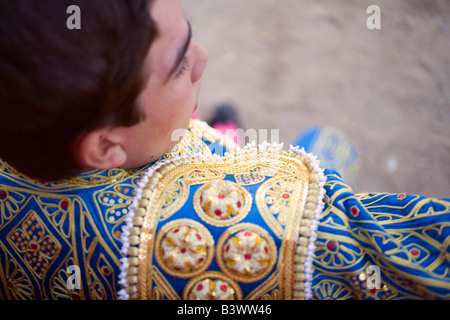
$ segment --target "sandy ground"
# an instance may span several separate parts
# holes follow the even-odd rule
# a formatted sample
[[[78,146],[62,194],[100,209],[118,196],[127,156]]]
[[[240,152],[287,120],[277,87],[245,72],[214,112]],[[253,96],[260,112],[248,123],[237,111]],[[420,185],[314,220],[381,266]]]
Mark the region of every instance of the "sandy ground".
[[[198,113],[207,120],[214,107],[221,102],[233,102],[239,110],[244,129],[279,129],[279,140],[288,145],[300,131],[312,126],[321,125],[337,127],[350,136],[359,154],[359,175],[353,186],[356,192],[401,192],[436,197],[450,197],[450,1],[443,0],[208,0],[181,0],[187,18],[191,23],[195,39],[208,49],[210,56],[209,65],[203,79]],[[381,30],[368,30],[366,23],[370,15],[366,12],[369,5],[378,5],[381,10]]]

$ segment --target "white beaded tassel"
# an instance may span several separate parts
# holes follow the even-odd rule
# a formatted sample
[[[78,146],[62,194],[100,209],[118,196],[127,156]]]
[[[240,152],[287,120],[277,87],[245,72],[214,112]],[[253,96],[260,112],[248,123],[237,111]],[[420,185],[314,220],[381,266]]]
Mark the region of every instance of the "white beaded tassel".
[[[304,148],[294,147],[290,144],[290,150],[309,158],[312,169],[319,177],[319,190],[317,198],[317,206],[315,209],[315,214],[313,219],[311,219],[309,242],[307,249],[307,252],[304,265],[305,267],[305,282],[304,287],[305,299],[308,300],[312,298],[312,290],[311,290],[313,270],[313,264],[315,256],[315,249],[316,247],[315,242],[317,238],[317,232],[318,224],[322,217],[322,213],[325,207],[324,198],[326,191],[324,187],[326,182],[326,176],[324,175],[324,171],[320,166],[320,160],[318,160],[316,156],[311,153],[307,153]]]

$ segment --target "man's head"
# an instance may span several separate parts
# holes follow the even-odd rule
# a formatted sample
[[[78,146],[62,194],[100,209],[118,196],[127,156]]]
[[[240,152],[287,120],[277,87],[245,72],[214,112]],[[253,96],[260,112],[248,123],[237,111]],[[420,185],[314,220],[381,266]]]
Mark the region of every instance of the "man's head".
[[[190,116],[196,104],[199,91],[199,81],[207,61],[207,52],[190,39],[190,29],[177,0],[121,0],[99,1],[86,0],[72,1],[18,1],[0,0],[0,156],[20,171],[34,178],[52,180],[71,176],[85,169],[103,169],[116,167],[135,168],[146,164],[164,154],[176,143],[171,137],[173,130],[187,127]],[[70,30],[66,27],[67,9],[72,3],[80,7],[81,29]]]

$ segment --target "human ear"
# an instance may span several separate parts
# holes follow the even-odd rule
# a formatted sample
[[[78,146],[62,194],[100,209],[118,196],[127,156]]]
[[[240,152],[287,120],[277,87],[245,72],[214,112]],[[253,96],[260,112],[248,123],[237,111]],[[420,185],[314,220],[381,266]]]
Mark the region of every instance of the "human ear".
[[[107,169],[120,167],[124,164],[127,158],[127,154],[122,145],[121,137],[112,128],[100,128],[89,132],[80,137],[77,150],[79,163],[83,166],[90,169]]]

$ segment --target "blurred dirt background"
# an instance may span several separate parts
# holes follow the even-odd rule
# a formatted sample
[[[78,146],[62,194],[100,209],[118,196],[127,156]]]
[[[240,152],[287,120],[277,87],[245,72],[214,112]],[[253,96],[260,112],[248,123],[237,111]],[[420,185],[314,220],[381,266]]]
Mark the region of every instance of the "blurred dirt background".
[[[191,22],[194,38],[208,49],[211,58],[203,79],[199,108],[200,116],[207,121],[216,105],[229,101],[238,108],[244,129],[279,129],[279,139],[288,146],[300,131],[316,125],[337,127],[351,138],[359,155],[359,175],[353,186],[355,192],[387,192],[417,194],[434,197],[450,197],[450,1],[444,0],[181,0],[187,19]],[[365,24],[370,15],[366,11],[370,5],[378,5],[381,10],[381,30],[369,30]]]

